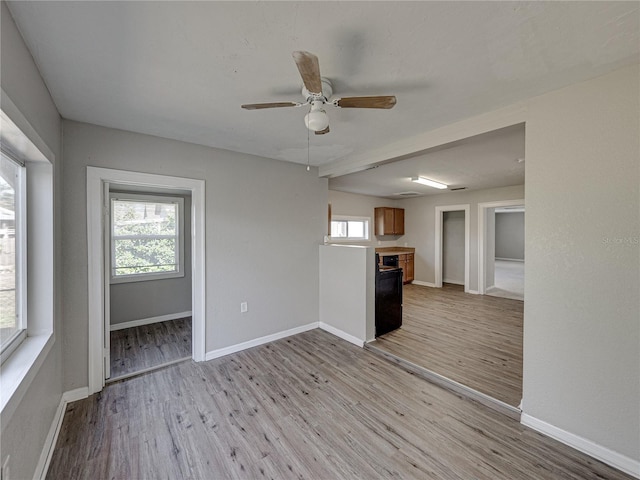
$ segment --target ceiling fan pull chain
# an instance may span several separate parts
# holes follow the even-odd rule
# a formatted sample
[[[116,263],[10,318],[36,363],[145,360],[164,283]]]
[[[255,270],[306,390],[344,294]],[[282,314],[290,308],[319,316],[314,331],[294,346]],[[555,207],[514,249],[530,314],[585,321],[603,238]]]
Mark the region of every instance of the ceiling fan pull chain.
[[[310,131],[307,127],[307,165],[306,170],[309,171],[310,171]]]

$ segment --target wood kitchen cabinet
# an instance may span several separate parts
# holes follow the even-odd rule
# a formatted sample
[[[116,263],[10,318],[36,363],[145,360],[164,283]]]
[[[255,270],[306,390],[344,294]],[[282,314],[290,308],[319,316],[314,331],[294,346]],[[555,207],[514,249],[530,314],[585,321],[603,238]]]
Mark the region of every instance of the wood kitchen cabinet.
[[[374,230],[375,235],[404,235],[404,209],[400,208],[384,207],[379,207],[374,210],[375,225]]]
[[[414,280],[414,253],[408,253],[406,254],[401,254],[398,256],[399,260],[399,267],[403,269],[403,284],[409,283]]]
[[[379,264],[381,267],[384,263],[384,256],[398,256],[398,267],[402,268],[403,272],[403,283],[405,284],[414,281],[414,268],[415,248],[411,247],[380,247],[375,249],[375,250],[379,257]]]

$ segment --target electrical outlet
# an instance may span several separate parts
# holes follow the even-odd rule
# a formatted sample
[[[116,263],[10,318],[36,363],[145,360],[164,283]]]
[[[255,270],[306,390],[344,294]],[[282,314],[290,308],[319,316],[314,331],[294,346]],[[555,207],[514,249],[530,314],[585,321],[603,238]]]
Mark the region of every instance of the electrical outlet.
[[[248,306],[247,302],[241,302],[240,307],[240,312],[242,313],[246,313],[248,310]]]
[[[9,465],[10,455],[7,455],[7,456],[3,462],[0,472],[0,480],[9,480],[10,478],[10,470]]]

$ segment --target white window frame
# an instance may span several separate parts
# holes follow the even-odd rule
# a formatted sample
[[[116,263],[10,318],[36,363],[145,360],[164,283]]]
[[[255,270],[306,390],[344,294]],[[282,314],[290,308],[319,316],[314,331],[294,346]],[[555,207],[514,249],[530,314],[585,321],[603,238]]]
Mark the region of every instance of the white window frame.
[[[2,387],[0,398],[0,414],[3,426],[8,424],[46,360],[56,340],[54,324],[56,295],[55,285],[62,285],[62,273],[53,269],[56,255],[54,236],[54,168],[56,157],[4,90],[0,88],[2,96],[0,140],[0,147],[24,163],[27,174],[22,176],[26,184],[26,202],[23,207],[26,211],[26,227],[29,236],[25,238],[28,261],[26,268],[27,274],[22,276],[23,290],[25,294],[22,299],[28,307],[28,321],[25,338],[5,360],[0,371],[0,383]]]
[[[27,337],[27,181],[27,171],[23,162],[6,150],[3,150],[0,154],[5,160],[14,164],[17,168],[16,173],[15,218],[15,236],[16,242],[15,246],[16,256],[16,304],[17,330],[0,352],[0,365],[8,358]]]
[[[110,283],[115,284],[136,282],[157,280],[184,277],[184,197],[156,195],[158,194],[139,194],[115,192],[109,192],[110,201],[109,205],[110,210],[108,218],[109,225],[108,226],[110,249]],[[113,267],[115,256],[115,240],[113,236],[113,202],[118,200],[125,201],[133,201],[174,204],[177,206],[177,217],[176,222],[178,229],[176,241],[177,271],[165,272],[145,273],[122,275],[115,276]]]
[[[343,243],[356,242],[369,241],[371,237],[370,227],[371,225],[371,218],[369,217],[354,216],[338,215],[332,215],[331,220],[331,224],[335,221],[359,221],[365,223],[364,227],[365,237],[335,237],[331,236],[331,242],[336,243]]]

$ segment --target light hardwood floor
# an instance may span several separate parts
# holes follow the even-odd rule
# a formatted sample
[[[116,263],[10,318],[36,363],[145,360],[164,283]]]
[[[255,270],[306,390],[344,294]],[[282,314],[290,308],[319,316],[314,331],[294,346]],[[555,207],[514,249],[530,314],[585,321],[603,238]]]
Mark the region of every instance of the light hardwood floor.
[[[403,293],[403,324],[401,328],[377,338],[371,345],[499,400],[516,408],[522,399],[523,301],[464,293],[464,287],[445,283],[442,289],[413,285],[405,285]]]
[[[545,437],[500,414],[422,380],[375,355],[318,329],[204,363],[186,362],[106,386],[103,392],[69,405],[48,472],[48,479],[263,479],[381,479],[385,478],[509,480],[528,479],[622,480],[631,478],[562,444]]]
[[[171,320],[152,324],[118,330],[110,332],[110,357],[111,379],[113,379],[178,360],[192,357],[192,320],[190,316],[182,319]]]

